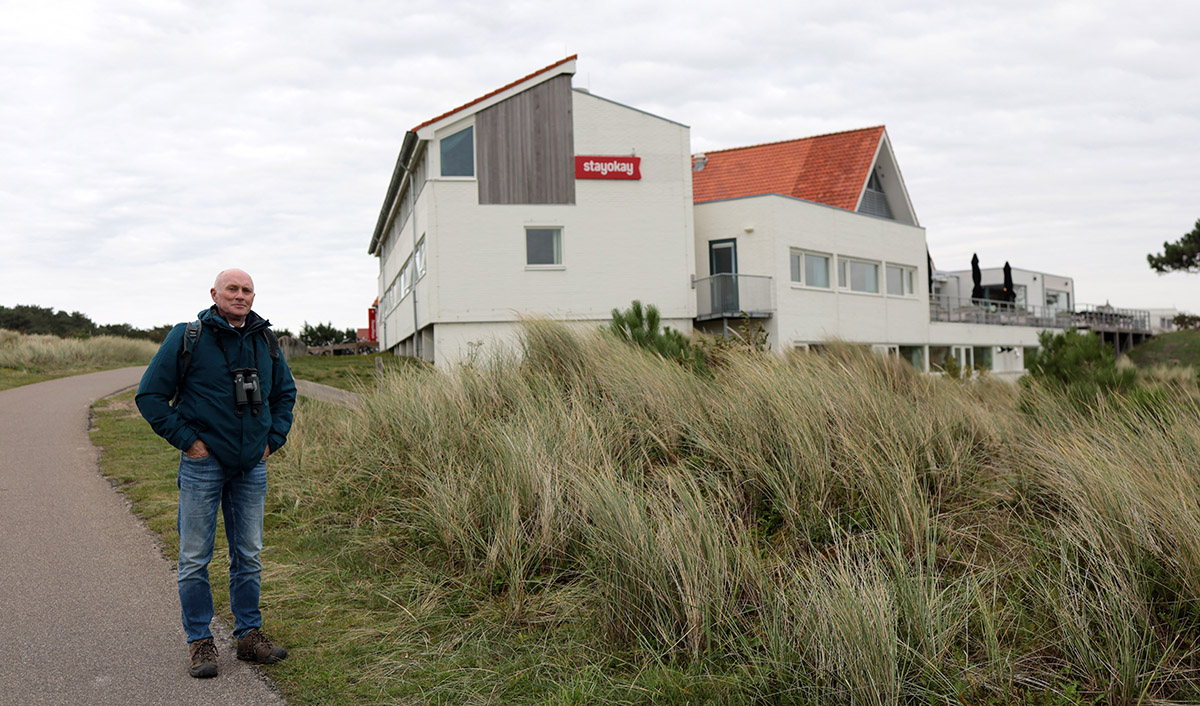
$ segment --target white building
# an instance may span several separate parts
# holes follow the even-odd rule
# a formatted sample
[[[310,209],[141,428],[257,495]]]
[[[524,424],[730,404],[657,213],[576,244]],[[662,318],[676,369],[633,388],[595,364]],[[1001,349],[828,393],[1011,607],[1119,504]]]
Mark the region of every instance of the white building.
[[[492,346],[514,341],[520,316],[533,313],[563,320],[599,324],[636,298],[659,307],[664,324],[690,333],[696,305],[690,286],[694,271],[689,127],[573,88],[574,55],[413,128],[406,135],[368,252],[380,258],[379,332],[382,348],[444,364],[461,358],[478,345]]]
[[[460,359],[476,347],[512,344],[521,315],[533,314],[596,326],[636,299],[659,307],[664,323],[682,331],[724,332],[749,320],[762,325],[776,350],[816,346],[835,338],[903,357],[921,370],[937,370],[948,357],[1010,377],[1024,372],[1024,349],[1037,345],[1040,330],[1079,324],[1072,279],[1013,269],[1021,303],[971,301],[971,271],[932,272],[924,231],[917,218],[884,126],[690,156],[688,127],[571,87],[576,57],[570,57],[413,128],[406,135],[368,251],[380,258],[379,330],[383,349],[444,364]],[[1083,325],[1135,319],[1100,308]],[[985,293],[1004,283],[1001,269],[983,269]],[[1125,346],[1124,333],[1116,333],[1113,345]]]

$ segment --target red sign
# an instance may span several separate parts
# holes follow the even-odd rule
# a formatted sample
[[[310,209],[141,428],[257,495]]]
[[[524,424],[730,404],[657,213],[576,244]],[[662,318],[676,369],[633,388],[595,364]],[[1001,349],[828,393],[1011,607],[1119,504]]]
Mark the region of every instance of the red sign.
[[[640,180],[640,157],[632,156],[575,156],[575,175],[577,179],[607,179]]]
[[[373,306],[368,308],[368,340],[372,342],[377,342],[377,308]]]

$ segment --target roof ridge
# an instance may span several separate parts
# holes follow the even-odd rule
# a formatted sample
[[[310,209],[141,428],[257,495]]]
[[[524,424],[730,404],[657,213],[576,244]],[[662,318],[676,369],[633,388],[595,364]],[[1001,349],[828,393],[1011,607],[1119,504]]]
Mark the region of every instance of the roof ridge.
[[[708,155],[786,144],[822,138],[883,129],[887,129],[885,125],[877,125],[869,127],[845,130],[798,138],[753,144],[749,145],[712,150],[696,153],[697,155],[701,154]]]
[[[411,132],[417,132],[422,128],[432,124],[505,91],[537,76],[578,58],[578,54],[574,54],[535,71],[527,75],[453,109],[426,121],[411,129]]]

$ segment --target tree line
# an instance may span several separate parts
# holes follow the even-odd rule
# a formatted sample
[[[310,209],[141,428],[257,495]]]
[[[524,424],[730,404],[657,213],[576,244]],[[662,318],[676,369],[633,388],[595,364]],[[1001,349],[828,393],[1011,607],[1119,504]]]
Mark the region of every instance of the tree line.
[[[64,338],[86,338],[102,335],[149,340],[160,344],[175,324],[168,324],[146,329],[137,328],[127,323],[98,325],[86,315],[77,311],[73,312],[57,311],[52,308],[33,305],[19,305],[12,307],[0,305],[0,328],[31,335],[52,335]],[[314,346],[355,342],[357,338],[357,328],[337,329],[331,323],[319,323],[313,327],[306,321],[297,337],[307,345]],[[285,328],[273,328],[278,337],[295,336],[291,331]]]
[[[107,335],[161,342],[173,326],[169,324],[147,329],[140,329],[128,324],[115,324],[97,325],[86,315],[77,311],[69,313],[35,305],[19,305],[12,307],[0,305],[0,329],[7,329],[26,334],[41,334],[58,336],[64,338],[86,338],[99,335]]]

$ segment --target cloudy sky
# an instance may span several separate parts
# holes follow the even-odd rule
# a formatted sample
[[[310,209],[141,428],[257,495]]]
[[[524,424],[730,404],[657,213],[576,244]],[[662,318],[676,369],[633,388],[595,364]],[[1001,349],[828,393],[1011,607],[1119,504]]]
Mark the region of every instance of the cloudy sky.
[[[859,0],[515,2],[340,0],[146,1],[0,0],[0,305],[32,304],[85,313],[98,322],[151,326],[185,320],[209,303],[208,290],[216,270],[238,265],[255,275],[259,309],[279,327],[329,321],[340,327],[362,326],[376,291],[377,262],[366,250],[405,129],[571,54],[579,54],[575,86],[688,125],[696,152],[885,124],[938,268],[966,268],[974,251],[986,266],[1015,266],[1075,277],[1078,301],[1129,307],[1176,307],[1200,313],[1200,275],[1153,275],[1144,256],[1187,233],[1200,215],[1200,4],[1193,1]]]

